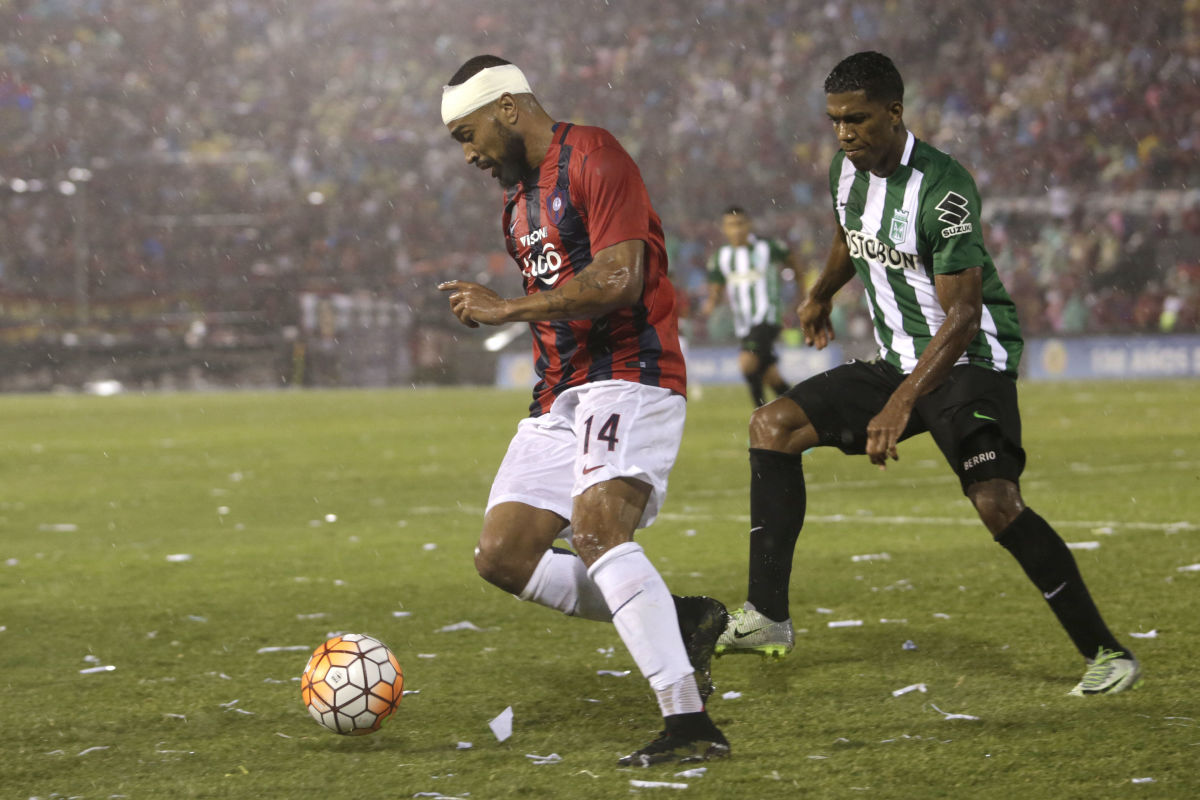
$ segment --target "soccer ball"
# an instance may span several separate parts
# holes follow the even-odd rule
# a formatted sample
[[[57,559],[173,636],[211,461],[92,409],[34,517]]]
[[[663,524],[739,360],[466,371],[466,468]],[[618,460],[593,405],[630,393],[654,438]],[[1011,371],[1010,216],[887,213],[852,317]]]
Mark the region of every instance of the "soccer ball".
[[[379,640],[363,634],[345,634],[331,638],[316,649],[310,658],[301,677],[302,698],[309,712],[318,723],[338,734],[363,735],[378,730],[386,718],[395,711],[403,696],[403,672],[393,653]]]

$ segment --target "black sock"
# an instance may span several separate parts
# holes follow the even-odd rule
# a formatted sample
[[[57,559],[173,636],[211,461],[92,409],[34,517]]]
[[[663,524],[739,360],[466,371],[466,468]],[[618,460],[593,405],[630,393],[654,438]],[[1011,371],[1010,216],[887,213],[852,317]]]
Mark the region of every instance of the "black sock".
[[[801,456],[761,449],[750,448],[751,477],[750,508],[751,521],[748,599],[760,613],[775,621],[781,621],[790,617],[788,592],[795,544],[804,521],[806,502],[806,494]]]
[[[762,372],[758,372],[747,376],[745,378],[750,390],[751,395],[756,408],[764,405],[766,401],[764,389],[764,381]]]
[[[1100,647],[1123,652],[1132,658],[1131,653],[1119,644],[1102,619],[1084,583],[1073,555],[1057,532],[1043,518],[1027,507],[996,538],[1016,559],[1037,588],[1041,591],[1054,613],[1082,655],[1089,659],[1095,658]]]

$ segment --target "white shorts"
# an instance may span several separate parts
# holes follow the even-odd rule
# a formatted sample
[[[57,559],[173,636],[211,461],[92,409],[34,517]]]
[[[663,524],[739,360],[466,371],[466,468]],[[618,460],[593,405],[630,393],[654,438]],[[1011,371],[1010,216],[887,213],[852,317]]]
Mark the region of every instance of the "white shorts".
[[[548,414],[522,420],[495,477],[486,509],[505,502],[517,502],[554,512],[568,521],[572,517],[573,498],[595,484],[617,478],[633,478],[649,484],[652,490],[638,527],[643,529],[653,522],[666,496],[668,478],[679,449],[686,415],[686,400],[668,389],[613,379],[568,389],[555,400]]]

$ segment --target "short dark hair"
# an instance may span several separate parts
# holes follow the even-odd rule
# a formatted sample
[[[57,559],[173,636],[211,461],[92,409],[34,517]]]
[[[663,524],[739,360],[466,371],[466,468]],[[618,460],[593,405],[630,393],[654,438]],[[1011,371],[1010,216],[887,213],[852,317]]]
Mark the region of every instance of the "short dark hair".
[[[748,216],[745,208],[739,205],[729,205],[722,214],[727,215],[733,215]]]
[[[498,56],[483,54],[471,58],[460,67],[448,83],[449,86],[455,86],[464,83],[478,73],[485,69],[498,66],[508,65],[512,63]]]
[[[834,94],[858,91],[865,91],[868,100],[886,103],[903,101],[904,87],[901,75],[889,57],[874,51],[863,51],[847,57],[837,64],[827,77],[824,83],[825,94]]]

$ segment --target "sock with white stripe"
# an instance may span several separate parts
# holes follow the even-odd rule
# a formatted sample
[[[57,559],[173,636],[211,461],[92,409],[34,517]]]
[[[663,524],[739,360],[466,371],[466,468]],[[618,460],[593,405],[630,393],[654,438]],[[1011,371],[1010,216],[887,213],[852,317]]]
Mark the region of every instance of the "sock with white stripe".
[[[640,546],[633,542],[625,542],[610,550],[594,562],[588,572],[608,603],[617,630],[639,669],[655,691],[664,716],[702,711],[703,707],[680,631],[674,601],[665,583]]]
[[[1042,518],[1030,508],[1025,508],[995,539],[1013,555],[1043,596],[1081,654],[1088,659],[1095,658],[1100,647],[1132,655],[1115,638],[1106,625],[1094,603],[1077,567],[1076,560],[1059,534]]]

